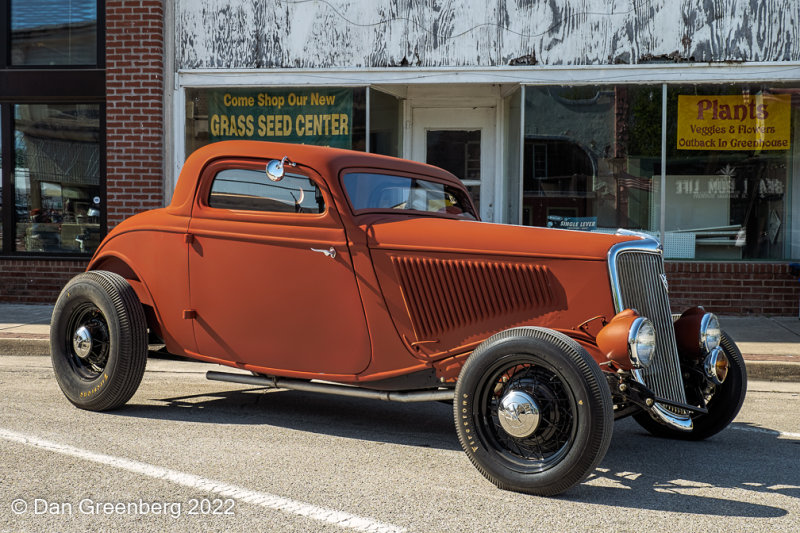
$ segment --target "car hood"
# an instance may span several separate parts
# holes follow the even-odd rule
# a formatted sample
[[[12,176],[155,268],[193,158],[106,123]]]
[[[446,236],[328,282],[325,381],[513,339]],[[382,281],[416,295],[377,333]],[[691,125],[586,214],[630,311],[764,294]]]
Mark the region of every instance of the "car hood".
[[[637,239],[639,237],[545,228],[507,225],[465,220],[425,217],[393,218],[383,217],[364,222],[361,226],[367,237],[367,244],[372,249],[451,253],[477,255],[521,257],[570,258],[588,260],[607,260],[608,251],[614,244]]]
[[[388,310],[401,337],[407,341],[415,356],[433,360],[469,351],[492,334],[512,327],[538,326],[568,331],[596,316],[612,317],[615,313],[609,280],[608,251],[616,243],[637,239],[638,237],[496,224],[473,221],[428,217],[389,218],[376,216],[368,222],[361,221],[377,279]]]

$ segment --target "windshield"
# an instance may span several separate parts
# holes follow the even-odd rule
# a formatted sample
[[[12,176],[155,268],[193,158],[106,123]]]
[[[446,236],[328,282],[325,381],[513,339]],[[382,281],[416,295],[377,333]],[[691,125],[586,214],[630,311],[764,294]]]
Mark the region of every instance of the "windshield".
[[[476,218],[464,191],[451,185],[422,179],[371,173],[352,173],[344,176],[344,186],[354,211],[381,210],[393,210],[422,212],[453,215],[472,220]]]

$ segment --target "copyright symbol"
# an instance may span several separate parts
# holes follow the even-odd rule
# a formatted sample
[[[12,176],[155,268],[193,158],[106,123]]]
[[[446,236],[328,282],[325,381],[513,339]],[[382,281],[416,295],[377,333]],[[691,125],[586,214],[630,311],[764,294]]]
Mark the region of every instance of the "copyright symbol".
[[[28,505],[26,501],[22,499],[16,499],[11,503],[11,508],[13,513],[18,515],[26,513],[27,509],[28,509]]]

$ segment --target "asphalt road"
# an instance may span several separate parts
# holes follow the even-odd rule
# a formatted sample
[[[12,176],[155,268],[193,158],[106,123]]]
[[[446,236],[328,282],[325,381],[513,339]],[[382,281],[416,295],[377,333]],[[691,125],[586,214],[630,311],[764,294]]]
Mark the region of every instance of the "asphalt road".
[[[275,391],[204,380],[204,371],[217,366],[151,359],[142,386],[127,407],[112,413],[86,413],[69,404],[58,389],[47,358],[0,356],[0,531],[86,531],[90,530],[181,531],[540,531],[797,531],[800,518],[800,384],[753,382],[740,415],[728,430],[703,443],[682,443],[651,438],[630,419],[618,422],[609,452],[590,479],[558,498],[539,498],[497,490],[472,467],[455,437],[450,406],[438,403],[401,405],[289,391]]]

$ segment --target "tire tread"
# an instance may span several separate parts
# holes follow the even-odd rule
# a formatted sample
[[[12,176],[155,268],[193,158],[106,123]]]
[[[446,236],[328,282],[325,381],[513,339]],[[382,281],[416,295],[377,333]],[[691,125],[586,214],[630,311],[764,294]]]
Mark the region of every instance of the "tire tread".
[[[147,360],[147,329],[144,311],[133,288],[123,277],[115,273],[106,271],[88,271],[75,276],[61,291],[54,314],[59,312],[75,286],[84,283],[97,286],[105,292],[116,313],[117,327],[106,317],[109,329],[118,329],[114,335],[118,344],[115,349],[117,354],[113,375],[109,377],[108,387],[103,393],[85,402],[77,402],[67,394],[67,399],[80,408],[96,411],[103,411],[117,409],[123,405],[134,395],[142,380]],[[61,332],[51,330],[51,352],[55,358],[61,353],[63,340]]]
[[[454,402],[454,414],[459,442],[472,463],[481,474],[501,489],[543,496],[552,496],[562,493],[583,480],[596,468],[605,455],[612,439],[614,422],[613,413],[613,404],[610,394],[602,388],[606,381],[601,370],[588,353],[574,340],[560,332],[540,327],[522,327],[501,331],[483,342],[469,357],[462,368],[460,376],[472,371],[472,367],[479,364],[481,354],[499,342],[516,337],[526,337],[549,342],[567,354],[582,375],[590,374],[595,378],[589,381],[589,398],[601,399],[600,404],[592,403],[593,414],[602,420],[600,432],[591,432],[588,445],[593,451],[593,461],[579,469],[571,477],[564,477],[550,485],[528,488],[510,484],[487,471],[472,453],[459,428],[458,422],[459,418],[458,402]],[[456,398],[460,397],[457,383]]]

